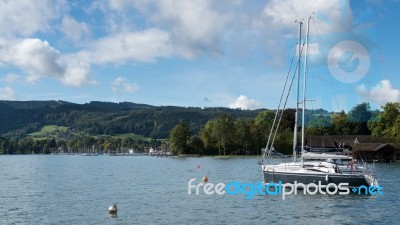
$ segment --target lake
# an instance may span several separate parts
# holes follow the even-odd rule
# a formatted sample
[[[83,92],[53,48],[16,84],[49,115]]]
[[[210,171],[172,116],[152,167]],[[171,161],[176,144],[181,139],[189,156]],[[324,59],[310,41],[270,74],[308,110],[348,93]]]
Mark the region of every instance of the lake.
[[[339,195],[292,195],[283,200],[281,196],[257,195],[247,201],[244,195],[207,195],[202,192],[198,195],[188,195],[188,181],[192,178],[196,178],[195,184],[200,183],[203,176],[207,176],[210,183],[216,184],[220,182],[227,183],[232,181],[253,182],[263,180],[258,162],[261,158],[250,157],[246,158],[161,158],[146,156],[99,156],[95,157],[66,155],[6,155],[0,157],[0,210],[2,214],[0,220],[2,224],[230,224],[287,224],[322,224],[374,224],[378,223],[398,224],[400,201],[400,164],[376,164],[376,174],[385,194],[369,196],[352,194],[343,196]],[[108,214],[108,208],[113,202],[118,204],[118,215],[113,217]]]

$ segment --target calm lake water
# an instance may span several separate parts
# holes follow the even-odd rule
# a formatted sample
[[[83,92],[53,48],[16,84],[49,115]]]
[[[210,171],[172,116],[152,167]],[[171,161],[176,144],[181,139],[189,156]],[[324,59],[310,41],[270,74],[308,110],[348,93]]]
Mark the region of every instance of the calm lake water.
[[[376,164],[377,175],[384,192],[384,195],[362,196],[352,194],[344,196],[307,195],[287,196],[285,200],[278,196],[255,196],[250,200],[245,200],[245,196],[215,195],[188,195],[188,181],[192,178],[197,178],[196,185],[205,174],[212,183],[237,181],[244,182],[254,182],[262,179],[260,169],[257,163],[261,158],[236,158],[226,159],[204,158],[160,158],[145,156],[117,157],[105,156],[92,157],[57,155],[42,155],[20,156],[0,156],[0,202],[0,224],[231,224],[254,224],[258,223],[293,224],[395,224],[399,224],[400,192],[400,164]],[[118,217],[108,216],[108,206],[115,202],[118,204]]]

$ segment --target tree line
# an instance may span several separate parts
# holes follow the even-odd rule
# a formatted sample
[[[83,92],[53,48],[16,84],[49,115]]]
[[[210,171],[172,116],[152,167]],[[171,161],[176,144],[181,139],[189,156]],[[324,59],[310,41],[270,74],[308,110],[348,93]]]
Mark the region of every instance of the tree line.
[[[67,108],[58,108],[59,103],[53,107],[43,103],[35,108],[31,104],[15,107],[15,105],[8,107],[2,106],[0,101],[0,119],[3,126],[8,118],[14,118],[10,122],[30,127],[31,131],[36,131],[44,124],[53,124],[61,126],[69,126],[69,134],[61,134],[54,136],[35,138],[18,129],[6,132],[6,134],[22,132],[18,135],[0,135],[0,153],[9,154],[75,153],[92,151],[103,152],[123,152],[130,148],[140,151],[144,151],[150,147],[168,150],[176,154],[195,154],[218,155],[245,154],[260,154],[261,148],[265,147],[275,114],[273,110],[237,110],[222,108],[205,108],[159,107],[121,109],[123,105],[111,103],[104,107],[102,103],[96,103],[96,107],[92,106],[85,106],[86,110],[82,110],[83,105],[63,105]],[[387,103],[379,110],[371,110],[369,103],[360,103],[347,112],[332,113],[322,109],[306,111],[306,135],[370,135],[396,138],[400,145],[400,116],[399,103]],[[289,155],[292,150],[292,144],[295,113],[295,109],[287,109],[281,112],[282,117],[277,135],[274,144],[274,148]],[[130,132],[152,137],[152,141],[135,140],[131,138],[112,136],[121,132]],[[149,128],[149,132],[139,132]],[[165,140],[158,140],[154,137],[160,137]],[[153,136],[145,134],[159,133]],[[16,110],[22,107],[26,107],[21,110]]]
[[[180,121],[171,131],[169,137],[171,151],[176,154],[201,154],[220,155],[243,154],[260,154],[260,149],[266,145],[268,137],[275,115],[274,111],[266,110],[261,112],[253,119],[236,119],[228,113],[224,113],[206,123],[198,133],[190,133],[190,124],[184,121]],[[400,108],[399,103],[388,103],[381,107],[381,110],[371,110],[369,103],[364,102],[355,106],[347,113],[343,111],[339,113],[329,113],[323,109],[306,111],[305,135],[369,135],[396,138],[398,144],[400,144]],[[274,144],[274,148],[285,154],[290,154],[292,150],[293,146],[292,142],[293,138],[295,111],[294,109],[287,109],[282,112],[282,117],[277,135]]]
[[[13,138],[12,139],[0,138],[0,154],[69,154],[92,153],[104,154],[109,153],[128,153],[131,149],[139,153],[143,153],[148,151],[148,149],[154,147],[166,148],[165,144],[160,140],[153,139],[150,141],[137,140],[127,137],[122,138],[104,135],[96,136],[91,136],[86,134],[78,133],[77,134],[64,139],[52,137],[37,139],[29,136],[21,139]]]

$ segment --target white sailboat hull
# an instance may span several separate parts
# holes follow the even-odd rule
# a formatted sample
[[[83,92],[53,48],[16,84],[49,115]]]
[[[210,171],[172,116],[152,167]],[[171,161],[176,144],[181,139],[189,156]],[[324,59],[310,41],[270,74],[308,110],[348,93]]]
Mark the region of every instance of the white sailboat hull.
[[[285,165],[282,164],[273,166],[269,165],[262,165],[262,169],[264,176],[265,183],[288,183],[292,184],[297,183],[301,183],[307,185],[312,183],[316,184],[327,185],[333,183],[337,185],[347,183],[349,188],[358,187],[362,186],[369,187],[373,185],[377,186],[376,180],[370,175],[359,173],[352,174],[339,171],[332,168],[326,168],[310,167],[306,169],[302,167],[299,163],[288,163]]]

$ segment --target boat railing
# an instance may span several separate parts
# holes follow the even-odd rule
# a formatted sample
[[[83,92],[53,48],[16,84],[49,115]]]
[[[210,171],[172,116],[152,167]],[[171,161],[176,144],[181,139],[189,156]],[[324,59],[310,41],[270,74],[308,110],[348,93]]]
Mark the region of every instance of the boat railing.
[[[277,169],[281,169],[280,170],[284,169],[284,171],[290,171],[294,169],[296,169],[300,167],[300,164],[286,163],[283,163],[279,164],[266,164],[266,168],[271,170],[274,171]]]

